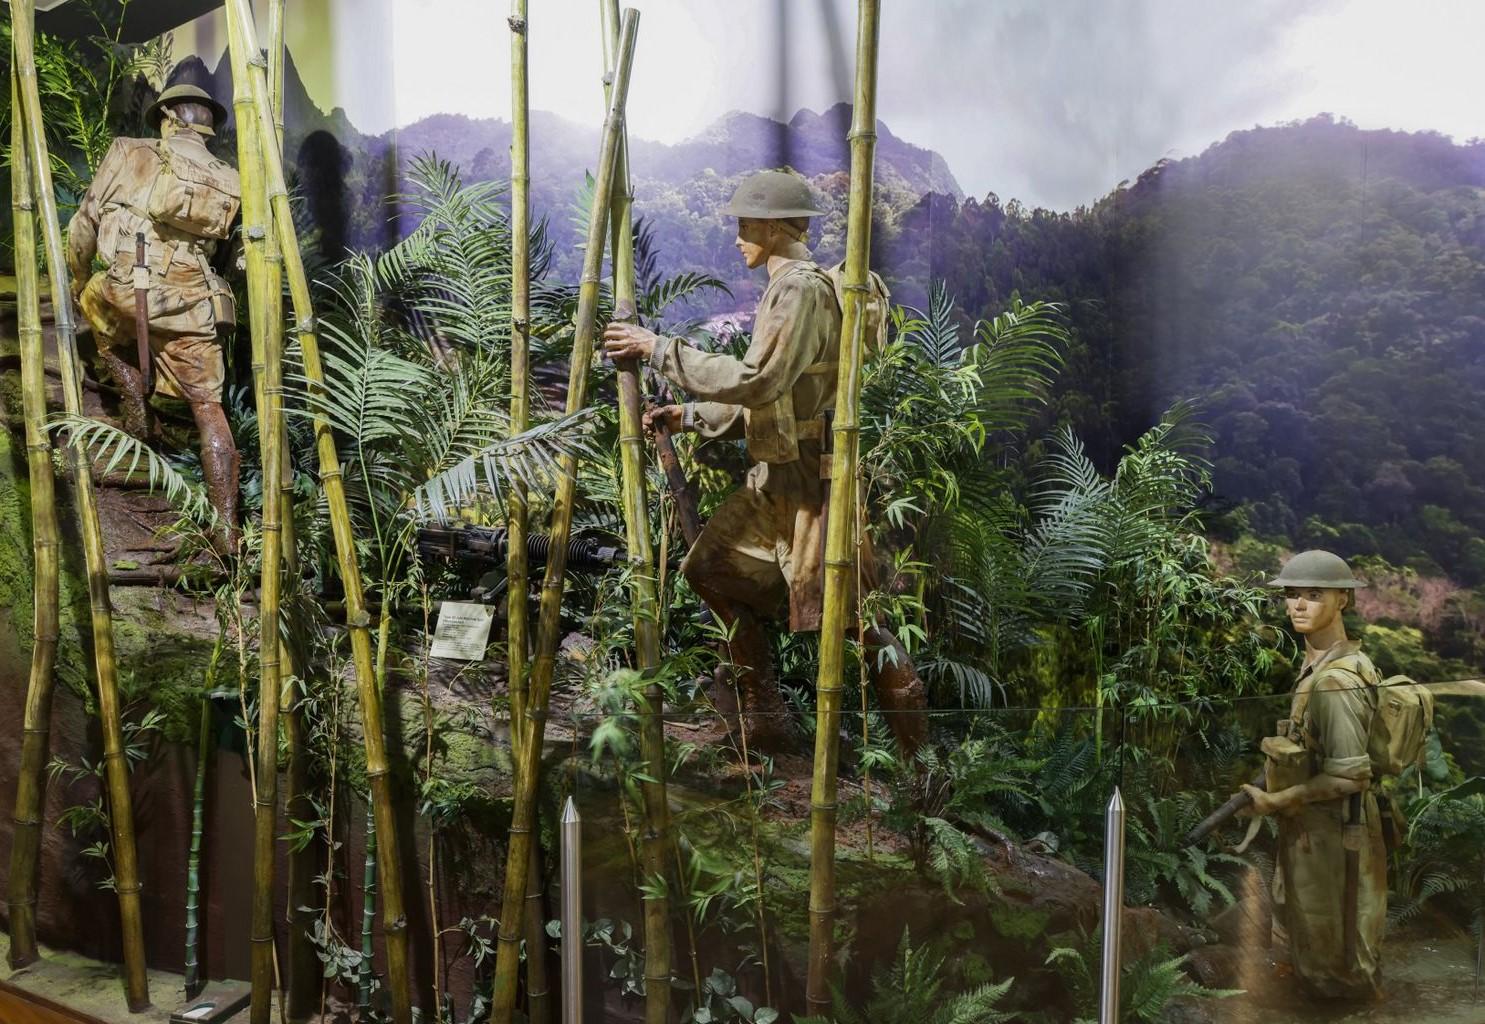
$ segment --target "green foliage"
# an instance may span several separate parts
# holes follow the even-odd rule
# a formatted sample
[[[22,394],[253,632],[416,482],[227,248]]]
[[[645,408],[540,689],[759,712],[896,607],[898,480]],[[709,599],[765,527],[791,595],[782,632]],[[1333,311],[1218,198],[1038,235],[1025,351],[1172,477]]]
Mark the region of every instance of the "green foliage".
[[[1115,1019],[1153,1024],[1163,1019],[1163,1013],[1172,1001],[1179,998],[1226,998],[1240,994],[1240,990],[1210,989],[1195,982],[1185,970],[1186,955],[1172,957],[1166,947],[1158,947],[1131,962],[1127,957],[1121,971],[1119,1010]],[[1098,1018],[1099,971],[1102,947],[1101,936],[1083,936],[1079,945],[1055,947],[1046,961],[1058,974],[1077,1017],[1075,1024],[1092,1024]]]
[[[1478,935],[1485,929],[1485,777],[1472,777],[1450,787],[1430,793],[1407,807],[1409,823],[1403,869],[1389,918],[1392,924],[1403,924],[1429,907],[1468,916],[1468,923]]]
[[[1163,905],[1179,899],[1198,922],[1208,919],[1212,912],[1233,902],[1235,898],[1231,888],[1216,872],[1222,867],[1243,868],[1247,862],[1242,858],[1225,852],[1183,845],[1180,839],[1205,816],[1193,793],[1182,793],[1161,799],[1147,793],[1138,813],[1129,816],[1130,832],[1127,841],[1125,881],[1127,898],[1133,904],[1148,904],[1159,898]]]
[[[160,83],[173,63],[169,36],[138,44],[119,43],[124,16],[132,4],[144,4],[150,0],[73,0],[73,5],[85,11],[96,30],[84,41],[58,39],[41,32],[36,33],[35,63],[54,183],[63,207],[77,204],[116,135],[133,135],[144,108],[153,98],[144,77]],[[8,80],[12,53],[12,30],[9,16],[0,21],[0,61]],[[9,106],[0,117],[0,131],[9,146]]]
[[[1010,989],[1013,979],[995,983],[986,983],[967,991],[945,993],[947,956],[929,943],[913,948],[909,932],[905,927],[893,960],[872,977],[870,996],[859,1010],[852,1008],[839,989],[834,990],[831,1017],[795,1017],[796,1024],[995,1024],[1016,1019],[1016,1012],[998,1009],[998,1004]]]

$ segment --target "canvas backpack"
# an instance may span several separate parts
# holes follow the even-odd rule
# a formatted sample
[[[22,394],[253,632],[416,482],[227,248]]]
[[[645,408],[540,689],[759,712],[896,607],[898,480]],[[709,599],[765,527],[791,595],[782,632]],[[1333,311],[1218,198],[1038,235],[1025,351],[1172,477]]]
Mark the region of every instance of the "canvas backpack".
[[[240,205],[241,186],[238,172],[225,162],[214,159],[207,161],[193,159],[163,140],[155,147],[160,159],[160,167],[149,191],[146,207],[149,218],[193,236],[219,240],[228,238]]]
[[[890,315],[890,293],[880,275],[873,271],[868,271],[868,289],[865,310],[865,352],[879,351],[885,346]],[[837,303],[843,315],[846,309],[845,264],[843,260],[826,271],[835,292]]]
[[[1433,726],[1434,714],[1434,695],[1428,687],[1402,675],[1395,675],[1384,680],[1376,690],[1377,706],[1368,735],[1368,753],[1374,772],[1380,775],[1398,776],[1410,765],[1421,766],[1426,754],[1426,739]]]

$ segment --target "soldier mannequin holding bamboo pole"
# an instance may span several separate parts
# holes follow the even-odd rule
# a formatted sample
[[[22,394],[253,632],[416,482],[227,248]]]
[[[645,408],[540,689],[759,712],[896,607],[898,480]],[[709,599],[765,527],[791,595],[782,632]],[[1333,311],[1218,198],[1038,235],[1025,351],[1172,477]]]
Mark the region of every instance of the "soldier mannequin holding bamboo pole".
[[[100,360],[119,386],[124,429],[144,440],[150,432],[147,404],[153,391],[188,402],[201,437],[201,461],[209,498],[226,531],[217,539],[228,549],[236,545],[239,457],[221,401],[226,369],[219,333],[236,326],[232,292],[212,266],[218,242],[227,238],[242,200],[238,172],[207,150],[206,140],[225,119],[225,109],[201,89],[186,84],[169,87],[148,110],[145,121],[159,132],[159,139],[115,139],[68,228],[68,261],[79,307],[93,327]],[[95,259],[104,265],[94,273]]]
[[[791,631],[816,631],[821,625],[825,516],[830,464],[821,447],[828,435],[826,415],[834,408],[842,313],[833,278],[813,261],[806,242],[809,219],[822,214],[804,180],[784,171],[763,171],[746,178],[721,214],[738,218],[737,248],[748,269],[766,268],[770,279],[758,304],[750,346],[742,359],[702,351],[632,323],[610,322],[604,334],[605,352],[615,360],[642,359],[695,400],[648,411],[645,426],[694,431],[708,438],[745,438],[753,465],[743,486],[727,499],[704,528],[680,568],[693,589],[731,627],[730,656],[736,670],[743,722],[750,743],[776,748],[787,742],[789,717],[774,676],[769,641],[762,620],[787,611]],[[873,624],[865,630],[866,657],[876,691],[900,744],[909,752],[921,741],[923,688],[904,650],[886,629]],[[864,583],[871,585],[872,561],[867,548],[862,556]]]

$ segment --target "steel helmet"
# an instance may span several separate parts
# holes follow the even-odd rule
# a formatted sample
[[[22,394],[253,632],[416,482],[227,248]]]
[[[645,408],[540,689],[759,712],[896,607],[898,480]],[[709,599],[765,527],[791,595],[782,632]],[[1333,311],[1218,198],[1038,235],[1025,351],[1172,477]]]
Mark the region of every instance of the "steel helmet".
[[[783,219],[822,216],[824,212],[816,207],[814,197],[805,179],[784,171],[761,171],[751,175],[741,182],[731,200],[720,212],[725,216],[755,219]]]
[[[200,87],[188,84],[176,84],[165,89],[145,113],[145,121],[151,131],[158,131],[166,107],[179,102],[196,102],[208,106],[212,111],[215,125],[222,125],[227,117],[226,108]],[[193,126],[200,130],[206,130],[206,126]]]
[[[1300,588],[1353,589],[1365,586],[1364,582],[1355,578],[1348,564],[1338,556],[1325,550],[1307,550],[1294,555],[1284,565],[1279,575],[1268,583],[1269,587],[1280,588],[1296,587]]]

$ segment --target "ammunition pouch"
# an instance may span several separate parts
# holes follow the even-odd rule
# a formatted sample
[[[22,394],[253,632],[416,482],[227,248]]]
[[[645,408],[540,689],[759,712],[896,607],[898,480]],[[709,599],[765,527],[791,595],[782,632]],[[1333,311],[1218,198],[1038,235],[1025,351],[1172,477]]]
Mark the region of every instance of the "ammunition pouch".
[[[237,321],[236,297],[227,281],[215,272],[203,254],[200,262],[207,287],[215,329],[219,332],[235,329]]]
[[[1302,784],[1315,774],[1314,758],[1309,750],[1299,742],[1286,736],[1273,736],[1262,739],[1261,749],[1266,759],[1266,792],[1277,793],[1292,786]]]

